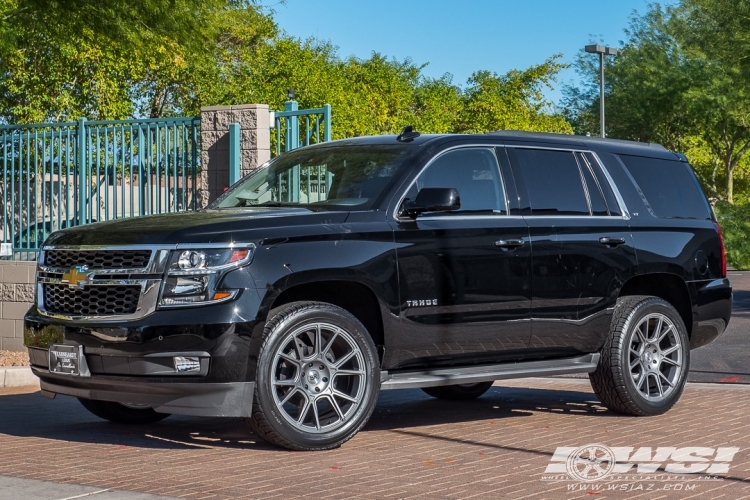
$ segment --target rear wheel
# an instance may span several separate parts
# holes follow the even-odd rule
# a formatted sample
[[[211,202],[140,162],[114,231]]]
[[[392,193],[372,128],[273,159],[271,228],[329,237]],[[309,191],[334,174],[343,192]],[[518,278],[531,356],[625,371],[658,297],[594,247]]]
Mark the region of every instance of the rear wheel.
[[[637,416],[662,414],[670,409],[681,396],[688,375],[690,350],[686,328],[680,316],[671,304],[659,298],[646,296],[627,296],[619,300],[614,313],[609,336],[601,352],[601,356],[597,369],[589,375],[592,387],[603,404],[614,411]]]
[[[477,398],[484,394],[493,386],[493,381],[468,384],[461,384],[445,386],[422,388],[424,392],[431,396],[439,399],[452,400],[468,400]]]
[[[155,412],[152,408],[144,406],[78,398],[81,404],[94,415],[101,418],[115,423],[126,424],[144,424],[155,423],[171,415],[168,414]]]
[[[380,375],[377,353],[371,337],[363,325],[347,311],[331,304],[310,302],[297,302],[285,306],[274,313],[265,326],[262,348],[259,354],[252,417],[247,422],[257,434],[271,443],[294,450],[324,450],[338,447],[352,437],[365,425],[373,411],[379,391]]]

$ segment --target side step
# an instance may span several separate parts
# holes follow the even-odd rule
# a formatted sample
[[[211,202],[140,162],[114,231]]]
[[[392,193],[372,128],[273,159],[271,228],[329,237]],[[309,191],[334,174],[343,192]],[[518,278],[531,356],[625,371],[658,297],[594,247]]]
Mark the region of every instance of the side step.
[[[394,389],[416,388],[474,383],[506,379],[579,373],[589,373],[595,370],[600,357],[600,353],[593,353],[573,358],[509,363],[460,367],[438,368],[434,369],[393,372],[381,372],[381,390]]]

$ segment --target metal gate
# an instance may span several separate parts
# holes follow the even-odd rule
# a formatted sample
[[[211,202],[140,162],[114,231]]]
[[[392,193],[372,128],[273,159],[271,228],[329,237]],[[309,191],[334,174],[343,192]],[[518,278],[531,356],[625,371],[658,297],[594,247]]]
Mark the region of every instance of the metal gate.
[[[77,122],[0,126],[0,187],[2,202],[0,217],[5,255],[22,260],[33,260],[42,242],[54,230],[94,222],[150,214],[196,210],[196,192],[200,170],[199,133],[200,119],[192,117],[117,121],[89,121],[80,118]]]

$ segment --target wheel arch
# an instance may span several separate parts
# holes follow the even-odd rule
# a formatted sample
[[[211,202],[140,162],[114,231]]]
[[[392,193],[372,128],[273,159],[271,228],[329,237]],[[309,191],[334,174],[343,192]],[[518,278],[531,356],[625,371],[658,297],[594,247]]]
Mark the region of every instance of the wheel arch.
[[[289,303],[301,301],[312,301],[329,303],[344,309],[356,317],[365,327],[375,343],[381,362],[385,343],[385,337],[383,315],[383,306],[372,288],[358,281],[342,279],[332,279],[297,283],[269,296],[263,301],[264,317],[268,317],[271,311]]]
[[[679,276],[669,273],[650,273],[635,276],[629,279],[620,290],[619,297],[638,295],[648,295],[658,297],[670,303],[677,311],[681,317],[686,327],[688,336],[692,335],[693,321],[692,303],[686,282]]]

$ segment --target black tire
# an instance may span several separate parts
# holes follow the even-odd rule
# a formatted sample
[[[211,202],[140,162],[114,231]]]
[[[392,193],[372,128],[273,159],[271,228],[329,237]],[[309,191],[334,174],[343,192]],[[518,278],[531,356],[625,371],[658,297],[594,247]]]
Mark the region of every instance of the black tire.
[[[449,400],[468,400],[478,398],[488,391],[494,383],[490,381],[471,384],[463,384],[444,386],[422,388],[422,391],[435,398]]]
[[[258,359],[252,416],[246,420],[253,431],[268,442],[288,449],[313,451],[337,448],[354,436],[368,421],[376,404],[380,386],[380,373],[377,352],[371,336],[359,320],[345,310],[331,304],[314,302],[294,302],[272,312],[265,326]],[[333,390],[349,395],[356,403],[335,396]],[[349,360],[345,359],[349,353],[354,353]]]
[[[598,367],[589,376],[594,391],[602,403],[611,410],[628,415],[643,416],[663,414],[675,404],[683,392],[689,369],[690,353],[687,330],[680,316],[671,304],[659,298],[647,296],[626,296],[618,300],[613,316],[609,336],[602,349]],[[667,331],[661,343],[654,341],[640,341],[652,337],[649,328],[656,331],[652,338],[660,337],[659,326],[663,329],[666,323]],[[646,336],[642,336],[644,327],[640,328],[641,336],[637,332],[639,324],[645,325]],[[662,355],[676,346],[680,344],[670,355]],[[663,360],[669,356],[677,358],[667,362]],[[659,374],[663,369],[667,372],[662,378]],[[645,347],[631,350],[632,345]],[[660,316],[663,322],[654,326]],[[678,370],[675,364],[678,360],[680,365]]]
[[[150,408],[136,408],[113,402],[86,399],[82,398],[78,398],[81,404],[89,411],[98,417],[115,423],[140,425],[154,423],[167,418],[171,414],[159,413]]]

